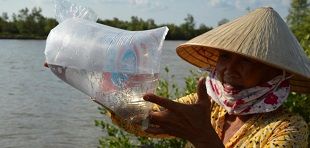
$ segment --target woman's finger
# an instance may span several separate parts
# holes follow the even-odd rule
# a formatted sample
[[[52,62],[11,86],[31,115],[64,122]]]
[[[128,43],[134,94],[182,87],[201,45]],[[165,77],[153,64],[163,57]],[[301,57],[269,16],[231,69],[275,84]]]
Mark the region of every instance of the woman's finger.
[[[161,134],[167,134],[173,136],[178,136],[177,132],[178,133],[179,133],[178,130],[174,129],[176,128],[166,127],[157,127],[153,126],[155,127],[148,127],[145,131],[145,132],[153,134],[158,134],[156,135]]]
[[[157,104],[167,109],[175,112],[179,112],[180,108],[184,105],[183,104],[176,102],[173,101],[162,97],[157,96],[153,94],[148,94],[144,95],[143,99],[150,102]]]
[[[145,132],[156,135],[168,135],[181,138],[184,138],[189,136],[188,133],[187,134],[185,130],[184,132],[184,128],[181,128],[169,126],[165,127],[155,126],[151,127],[153,126],[149,127],[145,130]]]
[[[167,134],[167,132],[163,129],[159,127],[150,127],[145,130],[144,131],[148,133],[157,135],[160,134]]]
[[[47,62],[44,62],[44,67],[45,67],[49,68]]]
[[[158,112],[151,112],[149,115],[149,120],[151,124],[159,125],[163,125],[167,124],[172,117],[171,116],[167,111],[160,111]]]

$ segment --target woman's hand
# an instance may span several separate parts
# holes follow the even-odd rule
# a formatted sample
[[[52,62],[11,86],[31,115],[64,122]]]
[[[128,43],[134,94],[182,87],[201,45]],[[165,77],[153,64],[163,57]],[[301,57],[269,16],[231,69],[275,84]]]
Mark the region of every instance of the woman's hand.
[[[223,144],[214,130],[211,124],[210,117],[211,112],[210,101],[206,92],[205,82],[205,78],[199,80],[198,87],[197,91],[198,99],[196,104],[183,104],[150,94],[145,95],[144,98],[146,100],[157,104],[167,109],[166,110],[155,112],[150,112],[150,120],[151,126],[147,129],[145,131],[152,134],[167,134],[185,139],[189,141],[197,147],[214,147],[219,146],[223,147]]]

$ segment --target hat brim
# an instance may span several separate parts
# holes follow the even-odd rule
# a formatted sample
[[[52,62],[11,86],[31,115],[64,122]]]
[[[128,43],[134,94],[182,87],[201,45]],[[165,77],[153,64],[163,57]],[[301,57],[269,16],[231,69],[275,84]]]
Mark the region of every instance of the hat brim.
[[[275,68],[284,70],[291,74],[293,74],[293,76],[290,80],[291,87],[291,91],[301,93],[310,93],[310,78],[307,78],[303,76],[302,75],[275,64],[267,63],[259,59],[243,54],[236,52],[234,52],[230,50],[217,48],[208,46],[190,43],[185,43],[177,47],[176,51],[179,56],[184,60],[199,68],[214,69],[217,63],[218,55],[219,57],[219,51],[224,51],[229,52],[243,56]]]

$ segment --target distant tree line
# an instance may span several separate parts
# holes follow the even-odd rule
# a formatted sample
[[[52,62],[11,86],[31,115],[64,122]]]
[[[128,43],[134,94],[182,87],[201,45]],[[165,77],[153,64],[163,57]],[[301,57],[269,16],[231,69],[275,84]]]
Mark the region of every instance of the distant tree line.
[[[8,15],[8,14],[4,12],[0,18],[0,38],[11,38],[30,39],[42,39],[46,38],[50,30],[58,24],[56,20],[55,19],[49,18],[44,17],[41,13],[42,12],[41,8],[36,8],[36,7],[31,10],[27,8],[23,9],[20,10],[18,14],[13,13],[11,20]]]
[[[18,14],[12,13],[11,19],[5,11],[0,18],[0,38],[31,39],[45,39],[51,29],[55,27],[58,23],[55,18],[50,18],[44,17],[41,13],[43,9],[35,7],[30,10],[27,8],[22,9],[18,11]],[[209,27],[201,23],[197,28],[194,19],[192,15],[188,14],[183,23],[179,25],[171,24],[163,24],[157,25],[153,19],[147,19],[146,21],[136,16],[132,16],[130,21],[124,21],[117,18],[109,19],[104,20],[100,19],[96,22],[110,26],[133,31],[140,30],[144,30],[151,29],[163,26],[167,26],[169,29],[166,39],[171,40],[187,40],[212,29],[212,27]]]

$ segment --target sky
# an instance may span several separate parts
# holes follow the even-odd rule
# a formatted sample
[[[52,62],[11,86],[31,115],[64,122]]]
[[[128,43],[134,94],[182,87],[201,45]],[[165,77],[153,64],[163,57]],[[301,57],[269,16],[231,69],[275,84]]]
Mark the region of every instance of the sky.
[[[97,14],[100,19],[111,19],[115,17],[119,18],[121,20],[130,20],[130,16],[137,16],[145,20],[150,19],[154,19],[156,24],[163,24],[172,23],[178,25],[185,22],[184,20],[187,16],[187,14],[191,14],[194,18],[196,25],[204,24],[213,27],[217,26],[219,21],[225,18],[231,20],[248,13],[247,7],[253,10],[258,7],[269,6],[273,7],[285,21],[289,10],[291,0],[71,0],[71,2],[91,8]],[[55,17],[54,0],[0,0],[0,13],[7,12],[11,17],[12,13],[16,13],[21,9],[26,7],[29,8],[38,7],[42,8],[42,14],[47,17]]]

